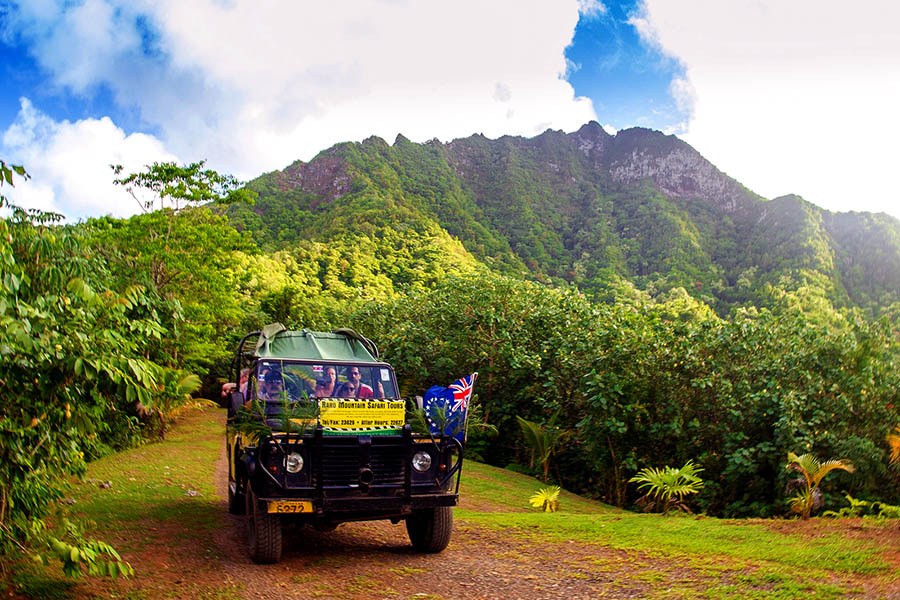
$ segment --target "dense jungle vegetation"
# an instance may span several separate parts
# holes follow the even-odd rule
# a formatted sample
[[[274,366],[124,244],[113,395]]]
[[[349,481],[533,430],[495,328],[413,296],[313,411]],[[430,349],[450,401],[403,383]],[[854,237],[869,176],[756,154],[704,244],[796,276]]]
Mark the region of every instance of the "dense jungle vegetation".
[[[576,134],[547,133],[533,140],[469,138],[449,144],[369,141],[333,147],[311,162],[266,175],[244,187],[195,165],[146,170],[149,178],[120,182],[154,191],[158,204],[129,219],[98,218],[68,225],[55,215],[10,207],[0,226],[0,488],[0,554],[43,532],[43,521],[65,493],[66,476],[83,472],[86,460],[165,434],[168,419],[193,393],[215,398],[236,340],[270,322],[321,330],[350,325],[377,341],[409,396],[477,370],[476,401],[500,435],[472,434],[470,449],[491,464],[530,469],[517,415],[554,430],[550,477],[569,488],[629,508],[639,494],[628,481],[641,467],[698,463],[705,471],[695,508],[717,516],[786,515],[787,452],[850,459],[857,472],[834,474],[824,487],[827,507],[843,503],[842,491],[858,498],[897,502],[898,483],[885,438],[899,421],[896,320],[900,298],[900,223],[884,215],[827,213],[794,196],[765,202],[719,174],[731,202],[720,205],[703,198],[708,180],[683,184],[697,193],[674,192],[657,172],[630,184],[617,176],[639,157],[663,160],[692,150],[673,138],[642,130],[611,137],[588,126]],[[6,186],[25,173],[3,164]]]

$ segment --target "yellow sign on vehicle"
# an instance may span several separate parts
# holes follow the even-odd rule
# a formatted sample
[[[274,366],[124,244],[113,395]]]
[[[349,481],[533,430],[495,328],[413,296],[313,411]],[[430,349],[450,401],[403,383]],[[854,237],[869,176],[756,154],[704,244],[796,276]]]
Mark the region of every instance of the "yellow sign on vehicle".
[[[405,402],[390,400],[322,399],[320,403],[320,422],[323,427],[335,430],[345,430],[402,427],[405,423]]]
[[[313,513],[313,505],[311,501],[268,501],[267,513]]]

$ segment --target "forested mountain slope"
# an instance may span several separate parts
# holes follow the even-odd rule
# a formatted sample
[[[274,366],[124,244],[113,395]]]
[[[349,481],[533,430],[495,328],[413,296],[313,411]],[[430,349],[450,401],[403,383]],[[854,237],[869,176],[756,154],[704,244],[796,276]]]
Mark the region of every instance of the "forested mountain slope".
[[[532,139],[506,136],[493,141],[479,134],[445,144],[436,140],[418,145],[399,135],[392,146],[378,138],[336,145],[307,163],[297,161],[283,170],[265,174],[249,184],[261,195],[255,207],[235,207],[229,215],[235,227],[249,230],[264,249],[290,249],[326,241],[334,251],[361,253],[368,277],[385,275],[395,283],[407,283],[392,263],[418,264],[424,282],[446,271],[466,271],[480,262],[494,270],[558,284],[568,282],[601,299],[612,299],[612,290],[632,285],[655,296],[679,286],[723,313],[738,305],[770,306],[787,301],[806,303],[825,299],[835,306],[860,306],[878,314],[900,299],[900,222],[884,214],[832,213],[792,195],[768,201],[729,178],[682,140],[638,127],[609,135],[595,121],[570,134],[549,130]]]

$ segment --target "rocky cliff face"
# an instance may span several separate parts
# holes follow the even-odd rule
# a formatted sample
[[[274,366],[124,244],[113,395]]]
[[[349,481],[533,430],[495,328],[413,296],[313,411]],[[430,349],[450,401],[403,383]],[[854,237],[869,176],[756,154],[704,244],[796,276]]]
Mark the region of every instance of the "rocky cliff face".
[[[633,184],[649,178],[664,194],[677,198],[698,198],[726,213],[746,214],[760,199],[731,178],[724,174],[689,145],[672,136],[667,136],[659,132],[643,129],[630,129],[619,132],[612,142],[617,151],[607,167],[614,181],[623,184]]]
[[[349,192],[351,183],[351,178],[347,171],[347,163],[336,146],[322,153],[309,163],[297,161],[282,171],[275,174],[275,183],[284,192],[299,190],[315,197],[310,207],[314,208],[323,203],[329,203]]]
[[[550,130],[532,139],[508,136],[492,141],[480,135],[454,141],[445,147],[457,173],[465,178],[487,166],[478,162],[486,155],[494,156],[499,168],[507,166],[513,151],[518,150],[535,157],[543,170],[553,173],[566,171],[558,159],[560,147],[565,146],[581,155],[588,170],[592,170],[593,178],[606,179],[621,186],[632,186],[649,180],[665,195],[679,199],[701,199],[708,205],[724,213],[735,215],[749,215],[762,199],[722,172],[690,146],[678,139],[649,129],[635,128],[620,131],[614,136],[608,134],[597,122],[590,122],[569,135]],[[576,185],[580,174],[569,174],[569,183]],[[556,152],[546,152],[541,156],[540,151],[552,147]]]

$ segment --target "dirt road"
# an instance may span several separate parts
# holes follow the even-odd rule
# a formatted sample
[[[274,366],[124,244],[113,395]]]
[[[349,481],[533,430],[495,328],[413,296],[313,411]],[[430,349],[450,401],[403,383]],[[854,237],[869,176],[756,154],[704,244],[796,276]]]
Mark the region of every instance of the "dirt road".
[[[625,551],[595,543],[552,541],[538,529],[510,531],[484,526],[481,519],[457,518],[451,545],[439,555],[413,553],[404,526],[386,522],[348,523],[327,534],[308,527],[285,528],[283,559],[276,565],[252,564],[246,551],[245,518],[227,514],[224,441],[217,423],[200,435],[193,432],[210,417],[201,413],[186,415],[181,427],[192,432],[170,443],[178,445],[164,462],[161,485],[180,489],[179,498],[151,507],[154,496],[141,496],[137,507],[145,517],[101,527],[100,536],[120,549],[139,574],[128,581],[84,580],[75,588],[75,597],[138,600],[177,598],[209,600],[330,598],[347,599],[504,599],[658,598],[729,597],[741,590],[754,592],[752,597],[790,598],[788,584],[796,568],[769,582],[751,566],[727,565],[714,559],[690,561],[672,553]],[[893,582],[884,578],[833,574],[813,577],[836,597],[895,598]],[[178,478],[178,461],[187,457],[206,466],[202,479],[211,479],[204,496],[190,500],[184,497],[184,481],[197,482]],[[492,505],[491,496],[467,497],[464,484],[460,508],[473,513],[509,512],[510,506]],[[809,523],[808,533],[795,522],[782,522],[794,534],[807,535],[813,545],[835,521]],[[148,446],[123,461],[127,465],[161,454],[165,447]],[[142,487],[152,487],[136,477],[129,478],[119,463],[111,471]],[[219,454],[215,473],[203,458]],[[841,531],[862,533],[864,528],[847,523]],[[879,535],[893,535],[894,531],[885,529]],[[116,486],[102,493],[118,493]]]

